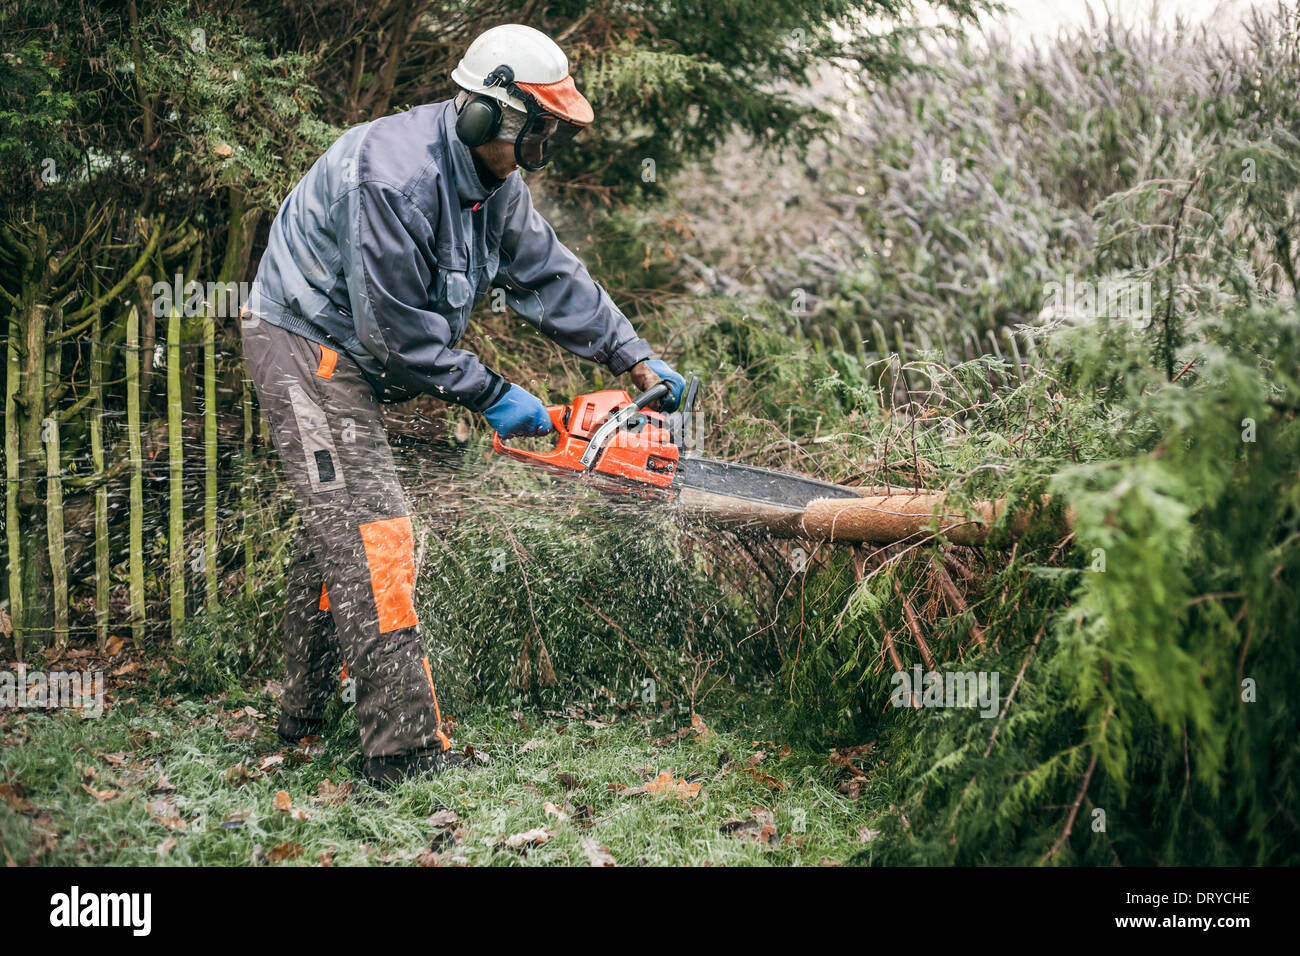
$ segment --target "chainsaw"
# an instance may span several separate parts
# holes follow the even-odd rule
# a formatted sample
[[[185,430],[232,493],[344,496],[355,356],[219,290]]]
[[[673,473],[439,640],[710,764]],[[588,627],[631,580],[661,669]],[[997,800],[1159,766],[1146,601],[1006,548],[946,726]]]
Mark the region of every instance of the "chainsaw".
[[[633,400],[625,390],[603,390],[578,396],[569,404],[546,407],[557,438],[553,449],[543,453],[507,445],[498,433],[493,433],[492,446],[497,453],[562,476],[582,478],[601,490],[660,500],[703,497],[798,511],[815,499],[860,497],[853,489],[794,474],[705,458],[687,453],[685,440],[699,387],[699,380],[692,377],[678,410],[667,415],[646,407],[670,394],[669,383],[660,382]]]

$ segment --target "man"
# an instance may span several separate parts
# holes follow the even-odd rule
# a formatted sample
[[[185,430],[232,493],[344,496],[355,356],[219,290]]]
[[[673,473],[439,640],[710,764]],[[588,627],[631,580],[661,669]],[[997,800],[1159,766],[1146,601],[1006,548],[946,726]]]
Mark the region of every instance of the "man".
[[[279,735],[287,742],[318,732],[336,678],[338,649],[354,682],[367,776],[380,785],[438,768],[450,742],[443,730],[432,669],[421,638],[414,604],[415,572],[411,520],[381,419],[380,404],[426,392],[479,412],[504,437],[546,434],[552,427],[541,401],[483,364],[473,353],[456,348],[475,302],[496,285],[514,310],[567,350],[627,375],[642,391],[665,379],[673,388],[662,410],[676,408],[685,382],[661,361],[537,211],[517,168],[539,169],[594,117],[590,105],[574,86],[563,51],[544,34],[523,25],[489,29],[472,43],[452,75],[461,95],[350,129],[322,156],[284,201],[274,221],[241,326],[247,363],[301,517],[286,581],[285,636],[286,676]]]

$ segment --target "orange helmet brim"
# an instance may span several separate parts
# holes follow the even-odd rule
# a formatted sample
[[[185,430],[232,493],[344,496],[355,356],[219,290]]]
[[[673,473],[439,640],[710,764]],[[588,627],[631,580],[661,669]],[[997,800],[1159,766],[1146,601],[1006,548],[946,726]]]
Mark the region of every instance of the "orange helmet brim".
[[[585,126],[593,122],[594,112],[589,102],[577,89],[571,76],[567,76],[558,82],[543,84],[518,82],[517,86],[532,95],[539,106],[558,117],[576,125]]]

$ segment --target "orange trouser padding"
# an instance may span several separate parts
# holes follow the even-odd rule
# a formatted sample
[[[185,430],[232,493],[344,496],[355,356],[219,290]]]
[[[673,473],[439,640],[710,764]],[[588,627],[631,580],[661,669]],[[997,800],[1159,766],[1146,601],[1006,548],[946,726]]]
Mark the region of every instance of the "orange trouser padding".
[[[320,597],[318,604],[318,610],[326,612],[330,611],[330,604],[326,584],[321,582]],[[345,660],[341,665],[339,679],[341,685],[348,680],[348,674]]]
[[[449,737],[443,732],[440,712],[428,657],[424,656],[423,661],[424,669],[433,703],[437,725],[436,733],[442,746],[442,750],[446,751],[451,746]]]
[[[352,359],[260,320],[242,324],[247,365],[275,442],[284,478],[293,491],[300,521],[286,582],[284,711],[295,716],[319,717],[337,691],[341,662],[352,683],[363,751],[367,757],[390,756],[447,747],[415,606],[414,531],[374,393]]]
[[[409,515],[362,524],[359,528],[370,572],[372,592],[375,602],[380,633],[419,625],[413,602],[415,575],[413,532]]]

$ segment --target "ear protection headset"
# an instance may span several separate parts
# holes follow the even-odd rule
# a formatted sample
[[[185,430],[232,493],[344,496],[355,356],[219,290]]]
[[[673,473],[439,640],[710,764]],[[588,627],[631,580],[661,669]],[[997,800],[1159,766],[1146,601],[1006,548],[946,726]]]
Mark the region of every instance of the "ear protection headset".
[[[457,135],[467,147],[473,148],[484,145],[497,137],[502,124],[502,107],[496,98],[476,93],[462,108],[456,122]],[[514,74],[512,68],[504,64],[495,68],[484,80],[484,87],[502,86],[509,93],[527,104],[532,98],[514,85]]]

